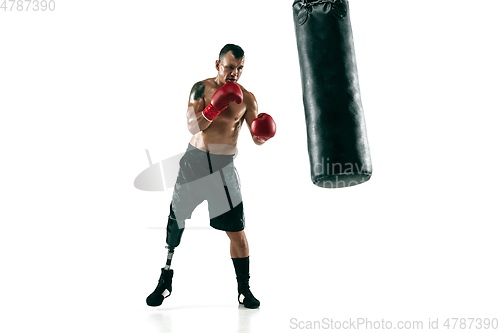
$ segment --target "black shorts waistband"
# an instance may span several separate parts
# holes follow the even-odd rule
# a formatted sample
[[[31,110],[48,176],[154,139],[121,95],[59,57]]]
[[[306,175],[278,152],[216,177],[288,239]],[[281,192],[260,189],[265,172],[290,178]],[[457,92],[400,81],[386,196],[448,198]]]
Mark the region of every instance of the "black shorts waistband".
[[[206,166],[213,172],[217,171],[232,163],[235,155],[234,154],[230,155],[214,154],[210,152],[203,151],[195,147],[189,143],[186,152],[185,156],[190,162],[195,163],[199,165]]]

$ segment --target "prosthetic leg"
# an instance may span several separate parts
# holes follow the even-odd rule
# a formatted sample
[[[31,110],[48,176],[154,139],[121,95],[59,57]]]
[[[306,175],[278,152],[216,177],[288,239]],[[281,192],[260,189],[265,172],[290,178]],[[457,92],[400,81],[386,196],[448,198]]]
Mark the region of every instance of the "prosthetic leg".
[[[152,306],[160,306],[165,298],[171,295],[172,289],[173,270],[170,269],[171,263],[175,248],[179,245],[185,226],[185,221],[179,220],[169,217],[167,228],[167,235],[166,239],[168,252],[166,265],[161,270],[161,274],[156,289],[146,298],[147,305]]]

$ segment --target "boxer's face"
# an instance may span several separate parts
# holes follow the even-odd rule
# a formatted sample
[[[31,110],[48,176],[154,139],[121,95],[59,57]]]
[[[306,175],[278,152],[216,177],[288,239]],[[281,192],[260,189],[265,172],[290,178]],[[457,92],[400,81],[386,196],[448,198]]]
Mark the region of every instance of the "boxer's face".
[[[244,55],[241,59],[236,59],[231,51],[224,55],[222,61],[216,60],[216,68],[218,72],[218,77],[221,83],[233,82],[236,83],[239,79],[242,73],[244,64]]]

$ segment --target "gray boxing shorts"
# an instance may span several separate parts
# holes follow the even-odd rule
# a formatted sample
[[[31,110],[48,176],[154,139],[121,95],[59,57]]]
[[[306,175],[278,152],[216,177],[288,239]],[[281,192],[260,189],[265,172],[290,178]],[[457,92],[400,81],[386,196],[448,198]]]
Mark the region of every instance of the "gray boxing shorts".
[[[189,144],[187,149],[180,161],[180,168],[174,190],[170,207],[170,218],[177,220],[183,220],[190,219],[193,211],[203,201],[207,200],[210,218],[210,224],[213,228],[226,231],[240,231],[244,229],[245,223],[239,177],[233,162],[234,155],[219,155],[202,151]]]

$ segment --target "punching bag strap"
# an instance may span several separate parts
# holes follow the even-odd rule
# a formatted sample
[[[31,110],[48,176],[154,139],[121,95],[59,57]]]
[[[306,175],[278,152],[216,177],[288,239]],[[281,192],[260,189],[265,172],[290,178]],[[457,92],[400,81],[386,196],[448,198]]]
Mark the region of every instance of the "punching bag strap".
[[[348,0],[295,0],[294,5],[297,3],[300,3],[300,8],[298,13],[298,17],[297,17],[299,25],[303,25],[307,20],[312,11],[312,6],[320,5],[322,4],[325,6],[324,9],[326,12],[333,8],[333,13],[340,18],[344,18],[347,14],[347,9],[344,2]]]

